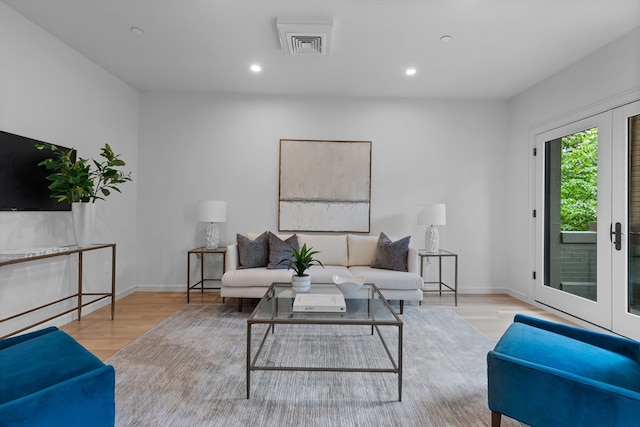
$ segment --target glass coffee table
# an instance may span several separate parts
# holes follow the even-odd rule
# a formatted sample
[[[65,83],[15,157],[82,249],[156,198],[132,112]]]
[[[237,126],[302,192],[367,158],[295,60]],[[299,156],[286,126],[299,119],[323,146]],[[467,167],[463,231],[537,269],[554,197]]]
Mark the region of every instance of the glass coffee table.
[[[255,371],[318,371],[392,373],[397,374],[398,400],[402,399],[402,361],[403,323],[393,309],[374,284],[364,284],[357,294],[345,298],[346,308],[344,312],[324,312],[294,311],[293,304],[296,294],[289,283],[273,283],[253,311],[247,321],[246,393],[249,400],[251,373]],[[275,342],[274,334],[277,335],[277,325],[315,325],[319,328],[323,325],[359,326],[371,326],[371,335],[377,334],[381,343],[380,350],[385,351],[390,363],[388,367],[372,366],[347,367],[341,366],[286,366],[267,362],[269,358],[260,358],[262,351]],[[342,294],[334,284],[312,284],[309,294]],[[387,343],[380,327],[397,328],[397,349],[392,349]],[[266,327],[256,349],[252,349],[252,334],[261,325]],[[352,340],[345,339],[344,345],[355,345]],[[319,333],[316,339],[322,340],[323,336]]]

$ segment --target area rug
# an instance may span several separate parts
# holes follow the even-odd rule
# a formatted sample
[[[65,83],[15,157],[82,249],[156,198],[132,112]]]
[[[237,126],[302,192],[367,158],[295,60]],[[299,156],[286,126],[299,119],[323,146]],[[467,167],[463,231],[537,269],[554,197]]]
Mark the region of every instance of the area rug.
[[[107,360],[116,369],[116,426],[123,426],[484,426],[490,426],[490,413],[487,407],[486,376],[486,354],[494,345],[451,309],[439,307],[408,306],[401,317],[404,323],[404,368],[402,401],[398,401],[396,374],[385,373],[357,373],[257,371],[251,375],[251,399],[246,399],[246,322],[249,312],[237,312],[234,304],[189,304]],[[386,354],[368,327],[321,326],[312,328],[297,325],[278,327],[272,341],[267,343],[263,357],[270,363],[279,363],[284,358],[298,365],[312,359],[312,364],[335,364],[347,366],[369,363],[375,365],[389,363]],[[395,328],[387,328],[382,330],[394,349]],[[503,418],[503,426],[521,426],[511,420]]]

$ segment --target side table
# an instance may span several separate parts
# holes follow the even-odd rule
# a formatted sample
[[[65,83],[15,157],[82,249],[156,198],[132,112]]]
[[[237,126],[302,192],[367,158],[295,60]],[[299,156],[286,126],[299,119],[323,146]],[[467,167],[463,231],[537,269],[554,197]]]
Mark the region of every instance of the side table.
[[[206,255],[218,255],[222,256],[222,275],[226,271],[224,271],[226,259],[226,248],[207,249],[206,247],[199,247],[188,251],[187,268],[187,303],[190,303],[190,291],[195,288],[199,288],[203,294],[205,289],[220,289],[216,287],[205,287],[205,281],[216,281],[222,278],[205,278],[204,268]],[[191,282],[191,259],[194,254],[200,261],[200,280],[192,285]]]
[[[423,292],[439,292],[440,296],[444,292],[454,292],[454,303],[456,307],[457,305],[458,263],[458,254],[448,251],[440,249],[438,252],[428,252],[422,249],[417,252],[420,257],[420,274],[423,278],[423,272],[424,260],[433,257],[438,257],[438,281],[430,282],[424,282],[424,284],[438,284],[438,289],[423,289]],[[454,280],[453,287],[443,281],[442,266],[443,262],[443,258],[452,258],[454,262]]]

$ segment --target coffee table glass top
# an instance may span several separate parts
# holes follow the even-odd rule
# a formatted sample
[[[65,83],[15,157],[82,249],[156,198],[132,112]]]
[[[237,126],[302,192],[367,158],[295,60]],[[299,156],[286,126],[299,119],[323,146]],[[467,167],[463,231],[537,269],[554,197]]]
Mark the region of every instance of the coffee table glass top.
[[[252,323],[313,323],[362,324],[378,324],[397,325],[403,323],[375,285],[365,283],[355,296],[345,296],[346,312],[299,312],[293,310],[293,304],[296,294],[289,283],[273,283],[248,319]],[[340,290],[333,284],[311,284],[310,294],[342,294]]]

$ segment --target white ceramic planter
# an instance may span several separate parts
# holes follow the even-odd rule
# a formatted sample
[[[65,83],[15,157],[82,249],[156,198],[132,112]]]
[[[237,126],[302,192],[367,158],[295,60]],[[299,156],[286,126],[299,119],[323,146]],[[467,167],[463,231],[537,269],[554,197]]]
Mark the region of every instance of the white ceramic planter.
[[[302,293],[310,291],[311,279],[309,275],[302,276],[292,275],[292,290],[295,292]]]
[[[73,229],[77,247],[85,247],[90,246],[93,242],[93,237],[95,222],[95,203],[72,203],[72,217]]]

